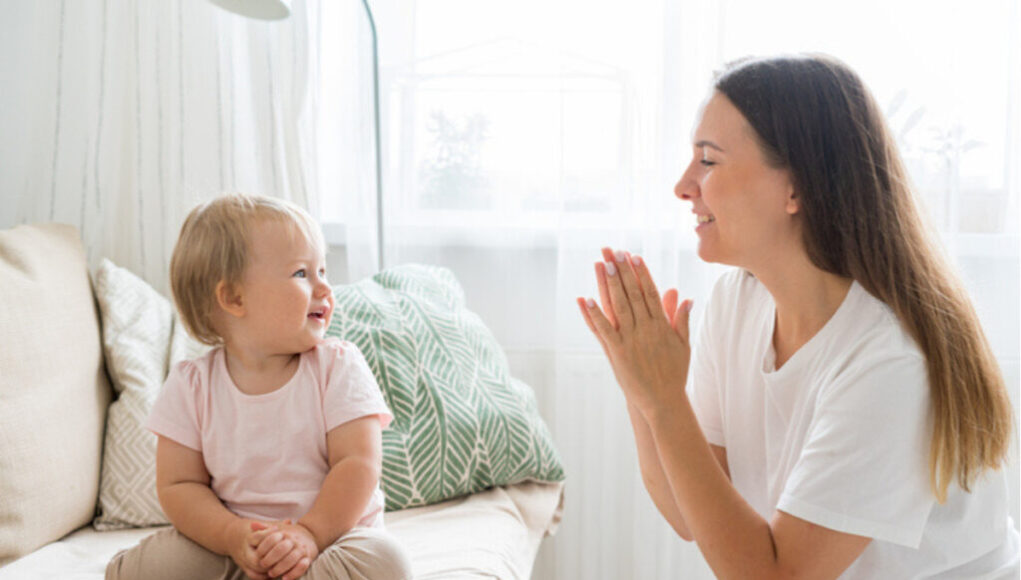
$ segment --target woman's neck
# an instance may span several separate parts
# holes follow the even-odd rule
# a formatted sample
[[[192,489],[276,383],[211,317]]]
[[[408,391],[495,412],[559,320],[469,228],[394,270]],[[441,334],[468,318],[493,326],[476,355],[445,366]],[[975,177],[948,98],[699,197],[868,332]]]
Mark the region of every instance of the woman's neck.
[[[781,264],[777,264],[752,272],[766,287],[772,296],[776,307],[776,319],[772,338],[776,357],[776,368],[780,368],[793,354],[821,330],[837,311],[847,295],[853,280],[824,271],[814,266],[805,253],[801,252],[794,256],[790,256]]]

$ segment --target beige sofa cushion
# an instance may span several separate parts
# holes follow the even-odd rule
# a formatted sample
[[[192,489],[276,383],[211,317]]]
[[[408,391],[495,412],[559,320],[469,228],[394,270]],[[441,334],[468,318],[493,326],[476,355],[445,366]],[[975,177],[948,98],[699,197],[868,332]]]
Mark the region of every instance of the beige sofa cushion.
[[[384,518],[387,530],[405,547],[411,558],[415,580],[488,579],[524,580],[530,577],[541,539],[554,533],[562,516],[563,504],[563,483],[550,484],[526,482],[496,488],[436,504],[386,513]],[[158,528],[139,528],[102,532],[86,527],[1,569],[0,580],[102,580],[107,562],[119,551],[133,546]]]
[[[104,420],[111,393],[103,365],[100,331],[85,259],[77,230],[67,225],[47,224],[17,227],[0,233],[0,564],[27,553],[89,522],[94,513],[98,488]]]

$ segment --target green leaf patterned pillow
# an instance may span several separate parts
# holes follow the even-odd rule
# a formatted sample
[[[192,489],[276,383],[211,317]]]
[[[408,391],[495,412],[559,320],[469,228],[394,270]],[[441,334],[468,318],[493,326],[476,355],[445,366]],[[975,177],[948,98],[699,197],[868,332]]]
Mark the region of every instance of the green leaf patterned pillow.
[[[388,511],[434,503],[494,486],[532,480],[547,482],[564,480],[562,465],[547,428],[538,413],[532,389],[509,375],[506,359],[494,337],[477,316],[466,309],[463,291],[450,271],[436,267],[409,265],[392,268],[359,282],[333,288],[337,306],[327,334],[356,343],[376,376],[395,419],[383,434],[383,471],[381,481]]]

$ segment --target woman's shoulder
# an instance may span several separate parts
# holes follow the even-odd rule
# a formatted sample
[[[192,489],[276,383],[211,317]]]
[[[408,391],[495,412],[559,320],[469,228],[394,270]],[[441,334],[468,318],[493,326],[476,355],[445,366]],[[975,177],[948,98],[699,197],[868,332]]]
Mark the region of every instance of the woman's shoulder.
[[[850,291],[851,307],[843,319],[843,335],[846,339],[855,343],[856,351],[864,351],[874,358],[883,360],[904,358],[913,359],[924,359],[922,352],[892,308],[874,296],[858,283],[854,282]]]
[[[760,294],[765,291],[765,287],[761,283],[751,272],[740,268],[730,268],[718,277],[714,285],[712,293],[712,298],[721,297],[746,297]]]
[[[763,284],[752,274],[746,270],[738,268],[732,268],[720,275],[714,285],[708,301],[708,312],[716,319],[739,313],[747,314],[749,310],[758,306],[767,306],[771,304],[768,292]]]
[[[852,287],[847,311],[843,313],[836,327],[832,329],[826,350],[821,353],[824,358],[829,360],[834,373],[834,385],[857,385],[855,389],[883,391],[889,395],[890,389],[905,394],[912,392],[914,397],[926,398],[928,392],[927,369],[926,359],[917,345],[895,314],[889,307],[856,283]]]

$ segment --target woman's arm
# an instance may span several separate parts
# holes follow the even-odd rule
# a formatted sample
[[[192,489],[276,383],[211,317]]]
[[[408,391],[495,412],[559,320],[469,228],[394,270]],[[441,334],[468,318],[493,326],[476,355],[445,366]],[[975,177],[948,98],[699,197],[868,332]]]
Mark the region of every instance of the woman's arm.
[[[694,539],[718,578],[837,578],[864,550],[871,539],[827,529],[778,511],[768,523],[737,492],[718,463],[697,422],[684,390],[690,356],[688,325],[689,302],[681,305],[671,320],[664,314],[656,288],[643,261],[610,255],[613,263],[597,264],[597,277],[610,313],[606,315],[591,301],[581,301],[583,313],[603,345],[624,395],[646,421],[675,505]]]
[[[636,442],[643,483],[657,508],[679,536],[689,542],[693,539],[674,501],[647,421],[629,400],[627,407]],[[678,298],[676,290],[669,290],[664,296],[661,302],[663,315],[672,327],[676,327],[678,308]],[[601,283],[599,287],[601,300],[609,323],[614,326],[618,324],[612,309],[612,301],[607,284]],[[611,354],[607,343],[599,334],[588,311],[588,305],[585,300],[578,299],[584,319],[592,332],[598,337],[608,359]],[[725,448],[713,445],[711,448],[714,456],[729,479],[729,473]],[[606,261],[614,261],[614,254],[606,247],[602,252]],[[597,267],[597,276],[605,277],[605,271],[601,265]]]
[[[665,406],[646,415],[674,498],[703,554],[718,578],[794,578],[817,579],[837,578],[867,548],[870,538],[834,531],[779,511],[767,522],[741,497],[722,472],[718,469],[686,397],[678,397],[675,405]]]
[[[679,536],[691,542],[693,538],[676,504],[650,429],[643,416],[632,404],[628,403],[627,407],[635,438],[644,486],[659,511]],[[726,449],[720,446],[710,445],[711,449],[716,460],[729,478],[729,473],[726,461]]]
[[[222,503],[209,486],[211,479],[205,467],[202,454],[163,436],[159,436],[157,446],[157,471],[156,478],[158,498],[165,514],[179,532],[212,552],[232,557],[238,565],[250,578],[267,579],[265,571],[259,564],[254,547],[249,540],[252,520],[246,520],[230,512]]]
[[[691,541],[692,537],[674,501],[647,422],[630,400],[627,404],[628,412],[635,438],[643,483],[657,508],[678,535],[687,541]],[[676,318],[677,310],[677,290],[669,290],[661,302],[663,314],[673,327]],[[578,302],[584,319],[592,332],[596,335],[608,358],[611,354],[608,345],[598,332],[588,311],[588,303],[580,298]],[[606,284],[599,284],[600,295],[609,323],[614,326],[618,324],[612,310],[612,301]],[[725,447],[712,446],[713,453],[722,468],[729,478],[729,470],[727,464]],[[612,261],[615,255],[605,247],[602,254],[607,261]],[[604,272],[600,265],[597,269],[597,276],[603,276]]]

